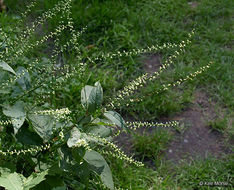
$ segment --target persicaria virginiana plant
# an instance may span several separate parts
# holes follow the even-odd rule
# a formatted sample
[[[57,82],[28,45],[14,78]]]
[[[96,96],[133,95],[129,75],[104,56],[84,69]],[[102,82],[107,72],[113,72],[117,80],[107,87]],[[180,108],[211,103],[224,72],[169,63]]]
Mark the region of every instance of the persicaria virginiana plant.
[[[144,96],[135,96],[139,89],[158,78],[162,72],[173,65],[173,61],[183,52],[193,36],[194,31],[188,34],[188,38],[178,44],[166,43],[162,45],[157,45],[143,49],[134,49],[130,51],[117,52],[106,54],[101,54],[95,57],[88,57],[83,55],[78,40],[87,29],[75,30],[71,12],[72,0],[63,0],[26,26],[22,24],[24,20],[36,4],[35,0],[29,5],[16,26],[12,28],[0,28],[0,135],[0,185],[8,190],[19,189],[39,189],[45,186],[51,189],[115,189],[110,167],[103,157],[107,155],[140,167],[144,166],[144,164],[128,156],[112,142],[112,138],[123,132],[128,132],[144,126],[150,127],[154,126],[163,127],[178,126],[179,122],[175,121],[163,123],[137,122],[126,122],[116,110],[122,107],[129,107],[133,103],[144,101]],[[57,108],[53,103],[53,98],[57,96],[57,89],[64,85],[73,78],[82,78],[88,69],[88,64],[128,56],[137,55],[148,52],[156,52],[165,49],[176,49],[174,53],[160,66],[159,70],[151,75],[146,73],[132,81],[110,99],[103,106],[103,90],[98,80],[93,86],[85,85],[81,91],[81,101],[76,103],[82,105],[82,110],[71,110],[66,107]],[[161,92],[187,81],[193,79],[210,67],[210,63],[183,78],[165,85],[148,95],[157,95]],[[50,58],[46,59],[42,57],[33,56],[32,52],[49,42],[53,41],[53,48]],[[61,14],[58,26],[50,32],[38,34],[38,29],[44,27],[47,21]],[[72,55],[76,64],[72,64],[68,61],[62,64],[57,62],[62,54]],[[61,38],[63,33],[69,34],[65,42]]]

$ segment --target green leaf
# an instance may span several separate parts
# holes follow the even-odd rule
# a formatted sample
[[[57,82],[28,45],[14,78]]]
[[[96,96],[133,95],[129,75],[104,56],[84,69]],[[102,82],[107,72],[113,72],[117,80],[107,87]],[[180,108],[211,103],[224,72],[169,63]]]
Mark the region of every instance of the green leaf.
[[[82,105],[86,108],[88,108],[89,102],[90,102],[89,99],[91,92],[94,88],[93,86],[87,85],[83,88],[82,87],[81,94],[81,101]]]
[[[76,147],[72,149],[72,155],[76,162],[79,163],[80,163],[83,158],[85,154],[85,152],[86,152],[84,147]]]
[[[107,111],[109,112],[105,112],[104,115],[107,119],[108,119],[113,123],[117,125],[117,126],[122,128],[123,129],[127,129],[124,119],[122,118],[120,114],[114,111]]]
[[[21,88],[25,91],[25,90],[29,90],[30,88],[31,81],[30,76],[27,70],[26,68],[25,70],[25,68],[21,66],[17,68],[17,75],[21,76],[21,77],[17,79],[17,82]]]
[[[12,173],[16,171],[16,168],[14,164],[10,162],[2,161],[0,163],[0,174],[7,173]]]
[[[91,119],[92,121],[92,116],[90,115],[88,116],[80,116],[77,121],[78,124],[80,125],[84,125],[90,123]]]
[[[59,167],[59,162],[56,161],[49,169],[49,175],[52,176],[54,175],[57,176],[63,173],[62,172],[62,171]]]
[[[103,99],[103,90],[101,86],[100,82],[96,82],[95,84],[96,88],[96,102],[97,106],[101,106]]]
[[[0,94],[6,94],[10,93],[10,90],[8,89],[3,89],[5,90],[0,89]]]
[[[9,105],[4,105],[3,112],[6,116],[11,117],[12,122],[14,129],[14,131],[15,135],[23,124],[25,120],[26,116],[26,113],[24,109],[24,103],[20,101],[19,101],[17,102],[12,106],[8,104]]]
[[[15,71],[6,63],[4,62],[0,62],[0,68],[1,68],[6,71],[8,71],[16,75]]]
[[[22,126],[19,130],[17,134],[16,133],[16,137],[18,141],[18,142],[22,143],[26,145],[36,145],[38,146],[43,144],[43,141],[41,137],[34,131],[30,130],[28,126]]]
[[[99,82],[97,82],[96,81],[95,86],[91,86],[87,85],[81,90],[81,102],[84,108],[91,112],[95,111],[98,107],[100,107],[103,100],[103,91],[101,86]]]
[[[44,171],[36,174],[36,173],[31,174],[28,178],[24,180],[24,190],[28,190],[37,185],[44,180],[45,180],[45,176],[48,174],[48,170],[46,170]]]
[[[34,186],[33,190],[50,190],[58,188],[57,189],[57,190],[61,189],[62,190],[65,188],[65,190],[66,190],[66,185],[65,185],[63,180],[61,178],[63,177],[57,176],[53,176],[47,175],[45,180],[35,187]]]
[[[88,162],[91,165],[97,168],[96,172],[100,174],[101,179],[104,185],[111,189],[114,189],[114,185],[111,171],[107,163],[103,157],[97,152],[92,150],[90,151],[86,151],[86,153],[84,157],[84,160]],[[101,168],[101,172],[100,170]]]
[[[23,183],[24,177],[22,175],[15,172],[13,173],[5,173],[1,175],[0,180],[0,185],[5,188],[7,189],[5,190],[24,190],[23,187]]]
[[[95,126],[92,125],[89,130],[88,132],[95,135],[95,136],[106,137],[110,135],[112,131],[110,127],[106,127],[105,125],[111,125],[106,122],[105,121],[107,120],[103,120],[102,118],[102,120],[98,118],[97,118],[92,122]]]
[[[72,147],[76,145],[77,143],[81,138],[81,132],[75,127],[71,130],[70,135],[70,137],[67,142],[68,147]]]
[[[66,172],[70,172],[68,171],[74,172],[73,167],[74,166],[73,163],[73,158],[72,153],[70,148],[69,148],[65,145],[64,145],[60,148],[58,148],[59,157],[60,157],[59,165],[60,169]]]
[[[93,126],[91,130],[88,132],[90,133],[97,136],[104,137],[108,137],[111,133],[112,132],[111,129],[106,127],[102,125],[97,125],[99,126]]]
[[[97,139],[92,137],[93,136],[89,136],[85,133],[81,133],[75,126],[70,132],[70,136],[67,142],[67,146],[70,148],[76,146],[76,145],[79,141],[79,140],[83,139],[84,140],[88,143],[89,142],[93,142],[98,143],[98,140]]]
[[[50,116],[45,115],[29,114],[28,117],[28,119],[32,122],[33,126],[34,129],[41,138],[46,142],[49,140],[52,134],[53,126],[53,118]]]
[[[1,175],[0,180],[0,185],[8,190],[28,190],[35,186],[44,180],[45,180],[45,174],[46,176],[48,172],[47,170],[40,173],[34,173],[27,178],[26,178],[22,175],[15,172],[13,173],[5,173]]]

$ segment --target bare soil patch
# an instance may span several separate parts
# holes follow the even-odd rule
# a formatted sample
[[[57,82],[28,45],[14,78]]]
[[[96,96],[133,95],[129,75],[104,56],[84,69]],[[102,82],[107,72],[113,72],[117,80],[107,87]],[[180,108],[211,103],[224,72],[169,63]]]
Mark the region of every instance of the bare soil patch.
[[[214,103],[208,101],[209,97],[204,92],[198,91],[195,94],[195,99],[192,105],[183,112],[178,114],[171,119],[180,121],[185,124],[186,129],[185,129],[184,133],[176,133],[173,140],[169,146],[167,151],[165,154],[165,158],[174,162],[177,162],[183,159],[187,159],[206,158],[211,155],[214,157],[219,157],[225,154],[231,153],[231,150],[225,145],[224,140],[224,136],[219,132],[212,130],[210,126],[208,126],[207,121],[214,119],[216,116],[214,105]]]
[[[191,2],[188,2],[188,4],[191,8],[192,9],[196,9],[198,7],[199,3],[195,1]]]
[[[224,144],[224,137],[222,133],[212,130],[210,126],[208,126],[208,121],[212,120],[217,117],[217,113],[215,111],[215,102],[210,100],[209,96],[203,91],[197,90],[195,93],[195,97],[193,102],[183,111],[170,118],[162,118],[156,122],[160,122],[176,120],[180,122],[180,124],[184,126],[184,130],[179,132],[175,130],[172,130],[174,135],[173,139],[164,153],[163,160],[170,160],[171,162],[176,164],[182,160],[201,159],[206,158],[211,155],[214,157],[219,157],[224,154],[228,154],[233,152]],[[134,155],[134,150],[131,135],[129,134],[123,133],[114,139],[117,145],[119,145],[126,153],[130,155]],[[161,64],[159,55],[150,55],[144,60],[145,65],[143,67],[145,71],[151,74],[156,71],[157,71]],[[140,129],[136,130],[136,132],[142,134],[143,131],[145,131],[150,135],[156,128],[149,128],[143,127]],[[145,159],[146,164],[154,167],[154,162],[149,159]],[[132,118],[128,117],[124,119],[127,121],[132,121]],[[166,130],[170,130],[172,129],[163,129]],[[219,114],[223,114],[220,111]]]
[[[209,103],[208,98],[209,98],[204,92],[198,91],[195,94],[195,100],[187,109],[182,112],[171,118],[163,118],[159,120],[163,122],[166,121],[175,120],[179,121],[181,125],[183,125],[185,129],[183,132],[178,132],[173,130],[174,135],[173,139],[164,153],[163,160],[170,160],[171,162],[176,164],[183,160],[193,160],[198,158],[201,159],[207,158],[209,156],[220,157],[224,154],[229,154],[233,152],[225,145],[224,141],[224,137],[220,132],[212,130],[210,126],[207,125],[208,121],[214,119],[216,115],[214,108],[214,103]],[[116,144],[120,146],[126,153],[130,155],[134,155],[134,149],[132,141],[132,138],[130,134],[123,133],[115,138]],[[142,127],[141,129],[136,130],[136,133],[142,134],[145,130],[149,135],[155,131],[155,127],[151,128]],[[154,162],[151,160],[146,158],[145,161],[147,165],[154,166]],[[170,130],[172,129],[166,128],[163,130]],[[127,120],[129,121],[133,120],[128,118]]]
[[[162,65],[160,61],[161,57],[159,54],[152,54],[150,55],[146,55],[147,57],[142,61],[144,62],[143,69],[145,71],[151,75],[158,70],[160,69],[158,68]]]

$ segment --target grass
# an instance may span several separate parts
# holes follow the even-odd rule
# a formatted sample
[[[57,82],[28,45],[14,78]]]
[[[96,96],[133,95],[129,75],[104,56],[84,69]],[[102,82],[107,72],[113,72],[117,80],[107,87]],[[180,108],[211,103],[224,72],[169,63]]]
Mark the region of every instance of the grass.
[[[110,166],[113,172],[114,181],[118,188],[119,187],[120,187],[124,189],[137,189],[142,190],[149,189],[156,190],[177,189],[177,184],[176,187],[171,177],[169,176],[163,179],[157,171],[151,170],[153,169],[143,167],[139,168],[133,167],[128,165],[122,161],[120,160],[114,161],[110,159],[109,162],[110,162]]]
[[[233,157],[229,156],[218,160],[211,157],[211,158],[204,160],[196,160],[189,164],[184,164],[184,166],[178,168],[177,171],[177,183],[181,185],[183,188],[188,189],[216,189],[220,188],[227,189],[232,189],[233,184],[232,180],[233,176]],[[210,182],[210,184],[211,184],[215,182],[225,182],[229,183],[225,186],[218,187],[214,184],[209,186],[210,185],[206,185]]]
[[[232,189],[233,183],[233,156],[224,156],[223,158],[217,159],[210,157],[204,160],[199,159],[189,162],[185,161],[180,163],[175,167],[171,168],[171,164],[167,162],[163,162],[155,171],[149,168],[137,168],[127,165],[121,161],[117,161],[109,160],[114,176],[115,181],[117,185],[123,188],[142,190],[147,189],[157,190],[170,189],[176,190],[183,189],[181,190],[208,189]],[[223,185],[215,185],[215,182],[218,182],[223,183]],[[203,185],[200,185],[202,181]],[[207,185],[212,184],[213,181],[213,185]]]
[[[180,87],[171,89],[157,96],[146,97],[143,103],[134,105],[132,109],[122,107],[119,111],[145,121],[152,121],[161,117],[174,115],[188,106],[192,101],[196,89],[203,89],[216,104],[223,109],[228,110],[224,117],[210,122],[212,128],[225,133],[233,137],[233,127],[227,123],[233,115],[234,102],[233,95],[233,66],[234,58],[233,47],[234,31],[233,10],[234,2],[230,0],[212,0],[194,1],[198,4],[193,9],[187,0],[163,0],[113,1],[109,0],[105,1],[98,0],[86,1],[81,0],[74,3],[72,11],[77,31],[83,27],[88,26],[87,32],[80,38],[79,42],[83,53],[92,57],[102,52],[109,52],[123,50],[129,50],[167,42],[177,43],[186,38],[186,34],[195,28],[196,32],[191,45],[174,62],[173,67],[163,74],[161,78],[139,92],[143,95],[153,91],[162,83],[166,83],[185,76],[189,72],[211,61],[215,64],[206,72],[192,82],[188,82]],[[121,161],[110,162],[116,185],[123,188],[136,189],[212,189],[208,186],[199,186],[199,181],[229,181],[233,170],[230,156],[223,159],[208,159],[185,164],[176,168],[172,174],[166,163],[161,164],[158,170],[154,171],[148,168],[135,168],[127,165]],[[90,63],[88,71],[82,79],[78,77],[69,82],[66,86],[57,90],[58,98],[54,98],[53,107],[67,106],[77,110],[76,102],[80,100],[79,93],[84,84],[92,84],[99,79],[104,89],[104,94],[110,97],[130,81],[143,73],[143,62],[136,57],[127,57],[123,59],[106,60],[95,64]],[[133,139],[136,151],[144,156],[150,157],[157,154],[165,149],[170,136],[167,132],[158,131],[151,136],[136,134]],[[17,17],[24,8],[28,1],[18,1],[10,0],[6,2],[9,9],[8,15],[0,13],[0,23],[4,27],[17,22]],[[34,10],[40,10],[31,15],[32,19],[52,6],[58,0],[52,0],[38,5]],[[161,51],[162,62],[170,55],[171,51]],[[47,26],[52,28],[57,24],[59,19],[55,18]],[[157,178],[163,176],[163,183]]]
[[[176,43],[186,38],[186,34],[194,28],[196,29],[196,35],[191,46],[186,49],[186,52],[175,61],[174,66],[177,69],[170,72],[170,78],[166,72],[166,79],[160,82],[167,82],[167,79],[173,79],[184,76],[187,72],[183,72],[187,66],[194,67],[206,64],[210,61],[215,62],[215,66],[202,77],[197,80],[200,84],[200,87],[208,88],[207,91],[222,102],[226,106],[233,108],[232,89],[232,82],[231,75],[233,58],[231,50],[233,35],[231,29],[232,1],[205,1],[199,2],[197,8],[192,9],[186,0],[150,1],[127,1],[129,2],[121,1],[116,2],[110,1],[76,1],[73,7],[73,16],[77,26],[77,30],[87,25],[89,30],[79,39],[84,52],[91,56],[102,52],[106,52],[122,50],[130,50],[133,48],[143,47],[168,42]],[[98,72],[88,73],[89,77],[88,84],[92,84],[98,77],[103,85],[107,95],[110,96],[125,85],[128,81],[137,77],[142,73],[142,64],[135,59],[127,58],[126,59],[108,60],[94,65],[90,64],[90,68],[97,67]],[[160,116],[154,111],[144,115],[151,108],[150,104],[159,105],[153,109],[166,114],[179,111],[180,105],[187,101],[189,97],[181,100],[178,104],[173,100],[174,94],[174,88],[171,93],[165,94],[167,101],[161,105],[163,101],[159,98],[151,102],[151,98],[146,99],[144,105],[137,105],[142,112],[142,118],[148,118],[152,119],[153,114],[156,118]],[[46,1],[43,8],[39,3],[39,8],[44,9],[50,8],[57,1]],[[184,90],[193,88],[198,85],[197,84],[187,84]],[[162,52],[163,60],[167,57],[170,52]],[[84,48],[92,44],[95,47],[90,49]],[[152,91],[155,86],[151,85],[148,90]],[[51,27],[58,23],[53,20]],[[109,81],[109,76],[114,77]],[[11,6],[11,0],[7,3]],[[109,7],[116,7],[110,10]],[[110,86],[112,90],[109,92]],[[161,107],[165,107],[163,111]],[[212,10],[217,9],[217,11]]]
[[[145,158],[152,159],[156,161],[160,159],[161,155],[165,149],[166,149],[168,144],[172,138],[172,134],[167,130],[159,129],[154,131],[153,130],[153,134],[148,134],[145,132],[142,133],[144,134],[139,134],[137,133],[133,135],[133,148],[135,151],[137,156],[141,158],[141,159],[143,162]]]

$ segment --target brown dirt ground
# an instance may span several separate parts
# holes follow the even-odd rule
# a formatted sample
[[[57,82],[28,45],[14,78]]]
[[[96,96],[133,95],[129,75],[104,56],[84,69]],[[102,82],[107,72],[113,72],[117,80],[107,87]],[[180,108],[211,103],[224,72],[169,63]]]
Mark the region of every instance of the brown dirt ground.
[[[199,3],[195,1],[191,2],[188,2],[188,4],[191,8],[192,9],[196,9],[198,7]]]
[[[217,117],[215,110],[215,102],[211,101],[208,95],[204,92],[198,89],[195,93],[195,97],[193,102],[187,108],[187,109],[177,114],[171,118],[161,118],[160,121],[167,121],[176,120],[180,122],[180,124],[184,126],[185,130],[182,132],[178,132],[173,130],[174,135],[173,139],[164,153],[163,159],[169,160],[173,163],[177,163],[183,160],[198,159],[196,158],[202,159],[208,156],[219,157],[224,154],[233,153],[230,149],[225,146],[224,139],[223,135],[219,132],[211,130],[211,128],[207,123]],[[117,145],[119,145],[126,153],[130,155],[134,155],[133,146],[130,134],[123,133],[114,139]],[[151,74],[157,70],[161,64],[159,55],[150,55],[145,59],[143,69],[147,72]],[[142,133],[145,129],[149,134],[155,129],[148,129],[144,128],[137,130],[137,133]],[[153,166],[153,162],[150,160],[145,160],[147,164]],[[128,117],[129,118],[124,118],[128,121],[132,121],[132,118]],[[220,111],[219,114],[223,114]]]
[[[152,55],[148,54],[150,55],[144,55],[147,57],[143,60],[145,64],[143,66],[143,70],[144,68],[145,72],[149,73],[150,75],[154,73],[154,72],[158,70],[161,65],[160,61],[161,57],[159,54],[150,54]]]
[[[231,150],[225,146],[224,140],[224,136],[219,132],[212,130],[210,126],[207,125],[208,121],[212,120],[217,117],[215,112],[214,103],[208,101],[209,97],[205,93],[200,91],[196,91],[195,95],[195,99],[191,106],[190,106],[183,112],[176,115],[172,120],[182,121],[186,121],[189,125],[184,133],[179,133],[175,134],[174,139],[169,146],[167,151],[165,154],[165,158],[172,161],[177,162],[184,158],[192,159],[201,158],[205,158],[210,155],[214,157],[219,157],[225,154],[231,153]]]

